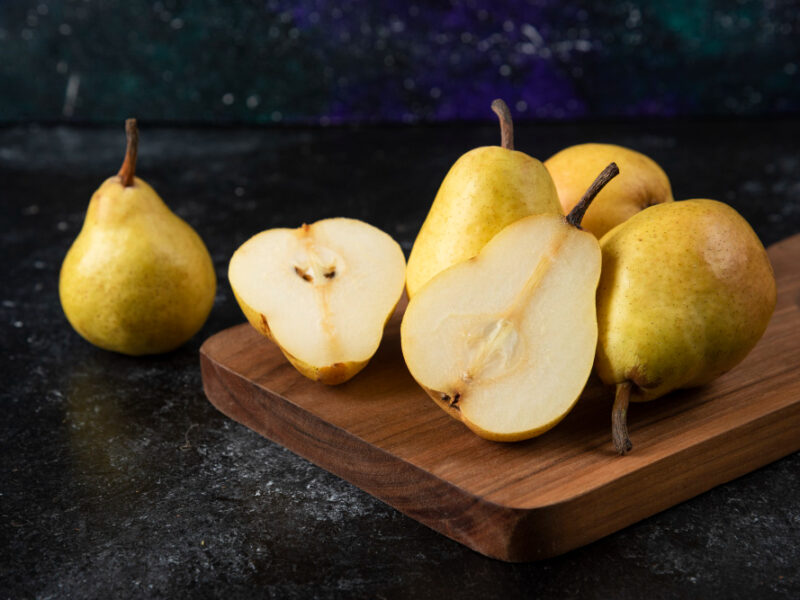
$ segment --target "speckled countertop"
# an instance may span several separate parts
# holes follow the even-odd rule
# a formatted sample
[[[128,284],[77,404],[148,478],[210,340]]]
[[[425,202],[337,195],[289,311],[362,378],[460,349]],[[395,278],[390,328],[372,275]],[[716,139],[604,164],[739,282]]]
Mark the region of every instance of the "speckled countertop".
[[[408,250],[447,167],[468,148],[497,141],[496,127],[489,124],[348,129],[205,129],[152,127],[142,123],[139,173],[203,236],[213,256],[220,282],[214,309],[201,333],[179,350],[164,356],[134,359],[95,349],[71,330],[61,312],[57,292],[59,264],[80,227],[90,194],[120,163],[124,142],[123,129],[22,126],[0,128],[0,197],[3,206],[0,311],[2,330],[0,469],[0,598],[256,597],[309,598],[579,597],[584,598],[798,598],[800,587],[800,455],[795,454],[567,555],[537,563],[512,565],[485,558],[432,531],[215,411],[202,394],[197,348],[207,336],[243,320],[227,284],[226,263],[235,248],[257,230],[338,215],[362,218],[388,231]],[[519,125],[516,146],[541,158],[578,141],[597,140],[628,144],[653,156],[671,176],[676,197],[711,197],[726,201],[743,213],[767,245],[800,230],[800,120],[742,121],[673,121]]]

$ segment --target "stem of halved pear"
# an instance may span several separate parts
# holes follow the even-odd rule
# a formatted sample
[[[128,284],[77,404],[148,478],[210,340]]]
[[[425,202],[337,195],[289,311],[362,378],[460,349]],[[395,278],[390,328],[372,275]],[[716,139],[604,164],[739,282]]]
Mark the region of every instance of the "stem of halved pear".
[[[496,99],[492,102],[491,107],[499,119],[501,131],[501,147],[510,150],[514,150],[514,139],[513,122],[509,108],[502,99]]]
[[[616,163],[612,162],[601,172],[590,186],[581,199],[570,212],[566,218],[567,223],[579,229],[582,229],[580,224],[586,211],[591,203],[597,195],[609,181],[619,174],[619,169]]]
[[[136,119],[132,118],[126,120],[125,124],[127,143],[125,158],[118,174],[121,180],[123,187],[129,187],[133,185],[138,151],[138,129]]]
[[[627,412],[633,385],[631,381],[626,381],[616,386],[616,393],[612,413],[612,438],[614,446],[619,455],[624,455],[632,449],[632,444],[629,438],[627,428]]]

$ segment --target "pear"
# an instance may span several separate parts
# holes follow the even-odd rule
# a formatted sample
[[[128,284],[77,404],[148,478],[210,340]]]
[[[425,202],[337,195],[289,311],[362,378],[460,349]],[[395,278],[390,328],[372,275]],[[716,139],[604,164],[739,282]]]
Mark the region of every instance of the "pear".
[[[89,342],[104,349],[130,355],[156,354],[169,351],[183,344],[201,328],[212,308],[216,287],[216,276],[210,256],[202,240],[190,226],[171,211],[147,183],[135,176],[138,141],[138,132],[135,119],[128,119],[126,123],[127,147],[125,158],[118,175],[108,178],[92,196],[82,229],[66,255],[60,273],[59,292],[63,310],[72,327]]]
[[[501,124],[501,146],[478,147],[461,156],[451,168],[442,183],[412,248],[408,261],[406,289],[410,298],[433,276],[450,266],[476,255],[491,238],[508,225],[521,218],[534,214],[546,214],[563,215],[553,181],[541,162],[522,152],[514,150],[513,125],[509,110],[505,103],[499,99],[492,102],[492,108],[498,116]]]
[[[604,170],[576,208],[566,218],[558,215],[534,215],[518,220],[498,233],[476,256],[436,274],[410,301],[401,324],[402,353],[412,376],[440,407],[486,440],[513,441],[534,437],[554,427],[571,409],[580,395],[592,370],[598,333],[594,298],[601,268],[600,244],[593,235],[580,229],[581,216],[598,190],[619,171],[613,163]]]
[[[546,160],[544,164],[552,177],[564,212],[568,213],[579,201],[583,192],[599,170],[612,161],[618,164],[621,174],[600,193],[583,219],[582,227],[596,235],[599,239],[612,228],[649,206],[674,201],[668,177],[658,164],[647,156],[634,150],[613,144],[586,143],[565,148]]]
[[[601,241],[603,257],[602,274],[597,294],[599,336],[596,369],[604,384],[617,386],[613,417],[613,440],[617,451],[622,455],[632,448],[627,432],[626,418],[629,401],[646,401],[658,398],[677,388],[688,388],[705,384],[732,368],[744,358],[764,333],[776,303],[776,283],[766,251],[749,224],[729,205],[708,199],[693,199],[650,207],[610,231]]]
[[[236,250],[229,264],[229,281],[242,310],[252,326],[275,343],[300,373],[313,380],[332,385],[345,382],[363,369],[379,347],[385,325],[402,295],[405,278],[405,258],[401,248],[389,235],[366,223],[354,219],[332,218],[294,229],[281,228],[264,231],[252,237]]]

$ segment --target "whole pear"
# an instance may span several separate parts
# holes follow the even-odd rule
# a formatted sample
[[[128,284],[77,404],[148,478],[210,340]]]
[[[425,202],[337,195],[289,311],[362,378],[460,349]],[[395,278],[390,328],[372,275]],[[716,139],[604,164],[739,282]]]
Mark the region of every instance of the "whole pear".
[[[119,174],[106,180],[92,196],[82,229],[67,254],[61,268],[59,290],[62,307],[67,318],[76,331],[91,343],[104,349],[131,355],[155,354],[172,350],[191,338],[204,323],[212,307],[216,288],[216,277],[210,256],[202,240],[191,227],[171,211],[149,185],[134,175],[138,144],[138,131],[134,118],[126,122],[128,144],[125,159]]]
[[[459,158],[447,174],[441,185],[413,246],[408,262],[406,288],[409,297],[413,297],[422,286],[438,273],[451,266],[474,256],[500,231],[513,222],[533,214],[563,214],[553,181],[541,162],[524,153],[513,149],[513,125],[508,107],[502,100],[494,100],[491,108],[499,115],[501,126],[501,146],[479,147],[468,152]]]
[[[566,215],[578,202],[597,173],[610,162],[617,162],[621,174],[605,187],[591,205],[584,218],[582,227],[600,239],[611,229],[647,207],[673,200],[670,182],[666,174],[657,163],[647,156],[634,150],[613,144],[587,143],[565,148],[546,160],[544,164],[554,181],[563,210]]]
[[[626,426],[627,402],[652,400],[678,388],[688,388],[705,384],[734,367],[747,355],[764,333],[776,303],[776,282],[766,251],[752,228],[734,209],[723,203],[706,199],[694,199],[653,206],[635,215],[602,238],[602,271],[597,293],[598,326],[599,330],[596,371],[605,384],[618,386],[613,417],[613,438],[617,451],[623,454],[631,448]]]

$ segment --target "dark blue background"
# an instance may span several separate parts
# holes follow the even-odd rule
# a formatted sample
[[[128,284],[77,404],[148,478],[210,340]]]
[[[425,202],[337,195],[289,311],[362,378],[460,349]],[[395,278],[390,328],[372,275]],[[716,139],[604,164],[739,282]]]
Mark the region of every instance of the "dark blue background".
[[[436,2],[321,0],[243,2],[163,0],[154,2],[14,1],[0,1],[0,121],[73,119],[114,123],[131,114],[149,120],[208,122],[287,122],[318,123],[473,119],[492,117],[487,105],[495,96],[506,98],[518,118],[565,118],[654,115],[770,115],[800,112],[800,3],[796,0],[673,0],[669,2],[582,2],[553,0],[492,2],[488,0]]]

